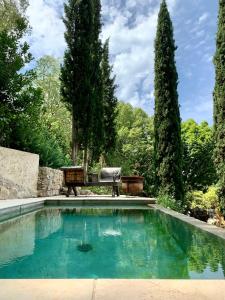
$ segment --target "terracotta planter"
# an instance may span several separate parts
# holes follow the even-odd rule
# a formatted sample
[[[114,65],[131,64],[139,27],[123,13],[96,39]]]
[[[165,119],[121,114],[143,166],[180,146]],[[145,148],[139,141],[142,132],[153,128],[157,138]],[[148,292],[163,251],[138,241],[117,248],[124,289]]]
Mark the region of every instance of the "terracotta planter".
[[[128,194],[134,196],[138,196],[142,194],[143,193],[144,177],[138,176],[123,176],[122,179],[122,189],[123,193]]]

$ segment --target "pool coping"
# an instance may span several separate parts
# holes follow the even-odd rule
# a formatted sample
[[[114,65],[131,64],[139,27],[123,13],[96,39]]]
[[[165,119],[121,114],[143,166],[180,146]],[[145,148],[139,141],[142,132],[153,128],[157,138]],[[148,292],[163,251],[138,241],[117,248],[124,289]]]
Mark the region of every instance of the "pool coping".
[[[182,221],[200,229],[216,236],[225,240],[225,229],[217,227],[218,226],[207,224],[209,223],[204,222],[194,218],[180,213],[172,210],[168,208],[165,208],[157,204],[150,204],[149,207],[153,208],[162,212],[166,214],[176,218]]]
[[[48,279],[34,280],[0,280],[1,289],[0,290],[0,300],[16,300],[21,299],[25,300],[29,299],[36,300],[58,299],[69,300],[125,300],[129,299],[136,300],[159,300],[163,299],[172,300],[212,300],[210,299],[224,300],[225,280],[163,280],[119,279],[67,279],[63,280],[59,279],[55,280]]]

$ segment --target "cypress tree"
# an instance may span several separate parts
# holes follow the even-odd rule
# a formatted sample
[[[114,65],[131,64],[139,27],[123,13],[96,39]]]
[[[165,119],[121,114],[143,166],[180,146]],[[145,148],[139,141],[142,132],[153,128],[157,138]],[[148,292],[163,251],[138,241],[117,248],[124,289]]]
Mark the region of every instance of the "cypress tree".
[[[101,68],[102,52],[102,44],[100,39],[100,35],[102,26],[101,19],[101,4],[100,0],[93,0],[93,7],[94,11],[93,18],[93,40],[92,44],[93,50],[92,49],[93,57],[93,61],[92,65],[93,69],[92,76],[91,81],[92,79],[93,95],[92,97],[93,101],[93,130],[92,135],[91,154],[93,159],[99,157],[103,147],[104,143],[104,128],[103,117],[104,113],[103,108],[103,85]]]
[[[174,198],[178,201],[182,201],[184,196],[182,174],[182,155],[181,132],[181,122],[179,109],[177,88],[178,84],[178,76],[175,61],[175,52],[176,48],[173,33],[173,27],[165,0],[163,0],[159,11],[158,20],[157,33],[155,43],[155,106],[154,129],[154,151],[156,179],[156,187],[160,194],[166,194]]]
[[[104,132],[105,136],[104,147],[104,151],[105,153],[109,151],[114,149],[116,144],[116,125],[117,107],[118,101],[115,95],[116,86],[115,83],[115,76],[112,76],[112,67],[109,62],[109,40],[107,40],[104,45],[103,48],[102,64],[101,64],[103,83],[103,96],[104,118]]]
[[[214,158],[216,168],[219,179],[219,190],[218,192],[221,208],[223,211],[225,207],[225,0],[220,0],[219,3],[218,31],[217,36],[217,46],[216,53],[214,59],[215,68],[216,74],[216,80],[214,92],[214,121],[215,129],[214,133],[215,139],[215,145]]]
[[[94,11],[93,0],[69,0],[67,4],[64,5],[65,13],[64,21],[66,28],[65,38],[67,45],[67,49],[64,55],[64,62],[61,68],[61,92],[63,101],[67,103],[68,107],[72,112],[72,157],[74,164],[76,164],[78,151],[80,147],[86,150],[91,143],[93,136],[94,105],[93,88],[93,75],[95,77],[93,61],[93,42],[94,36],[93,29]]]

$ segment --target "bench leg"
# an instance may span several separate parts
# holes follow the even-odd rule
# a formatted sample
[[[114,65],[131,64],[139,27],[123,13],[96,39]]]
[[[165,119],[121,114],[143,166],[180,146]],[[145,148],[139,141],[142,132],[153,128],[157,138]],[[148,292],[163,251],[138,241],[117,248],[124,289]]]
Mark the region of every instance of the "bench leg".
[[[69,186],[68,189],[67,194],[66,192],[66,197],[69,197],[72,189],[73,188]]]
[[[76,187],[73,187],[73,191],[76,198],[77,196],[77,191]]]
[[[116,192],[118,198],[120,195],[120,193],[119,186],[116,187]]]
[[[115,187],[113,185],[112,190],[112,197],[115,197]]]

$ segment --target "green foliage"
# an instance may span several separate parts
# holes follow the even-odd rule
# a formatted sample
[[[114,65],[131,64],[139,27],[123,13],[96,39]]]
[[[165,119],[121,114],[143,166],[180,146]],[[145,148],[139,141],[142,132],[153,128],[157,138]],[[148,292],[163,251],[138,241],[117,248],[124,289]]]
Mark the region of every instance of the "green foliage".
[[[175,52],[176,48],[173,36],[173,27],[167,7],[166,2],[163,0],[159,11],[157,33],[155,43],[155,106],[154,129],[155,144],[154,145],[154,156],[156,175],[156,185],[159,193],[169,195],[179,201],[182,201],[184,197],[183,183],[182,178],[182,151],[181,134],[180,115],[178,101],[178,95],[177,91],[178,79],[175,62]]]
[[[201,191],[198,191],[188,192],[186,198],[187,196],[187,202],[190,209],[194,209],[198,208],[200,209],[207,210],[212,208],[214,209],[219,207],[219,203],[217,193],[217,188],[214,186],[212,186],[208,188],[208,189],[205,193]]]
[[[19,143],[15,148],[20,149],[34,153],[39,154],[40,158],[40,166],[46,166],[54,168],[62,167],[64,165],[70,165],[71,161],[69,155],[65,154],[60,146],[58,142],[45,126],[42,125],[40,119],[34,124],[26,123],[33,126],[26,126],[24,118],[21,123],[19,123],[15,134]]]
[[[95,194],[100,195],[108,195],[112,194],[112,188],[110,187],[98,186],[100,187],[95,186],[97,187],[88,187],[88,191],[89,190]]]
[[[64,62],[61,71],[61,91],[63,99],[71,110],[73,118],[73,148],[77,150],[78,146],[86,149],[96,142],[100,148],[103,139],[102,128],[102,92],[101,71],[100,67],[101,59],[101,44],[99,39],[99,35],[101,30],[100,13],[101,6],[99,1],[83,0],[84,1],[69,0],[65,6],[65,14],[64,21],[66,28],[65,38],[68,46],[64,56]],[[73,159],[75,163],[75,157],[77,154],[76,152]]]
[[[115,95],[116,86],[115,83],[115,77],[116,76],[112,77],[112,67],[109,63],[109,40],[107,40],[104,45],[103,49],[103,53],[101,67],[102,71],[103,89],[103,98],[104,120],[104,142],[103,151],[106,153],[114,149],[116,144],[116,138],[117,134],[116,129],[117,105],[118,101]]]
[[[107,152],[115,146],[115,136],[116,138],[115,126],[116,110],[117,100],[115,96],[115,78],[112,78],[112,68],[109,64],[109,57],[108,40],[102,49],[101,39],[100,41],[101,25],[101,4],[99,0],[92,1],[88,0],[81,1],[71,0],[65,6],[65,16],[64,21],[66,28],[65,38],[68,46],[64,56],[64,63],[61,69],[61,92],[63,100],[71,111],[73,119],[73,131],[72,135],[73,143],[73,160],[75,163],[78,152],[78,149],[84,149],[86,154],[88,148],[92,161],[98,159],[101,153]],[[84,159],[87,159],[85,154]]]
[[[104,130],[105,132],[104,124],[104,112],[103,95],[104,91],[103,82],[103,76],[101,67],[102,57],[102,44],[100,38],[102,24],[101,21],[101,0],[93,0],[93,33],[92,43],[91,47],[92,55],[92,74],[91,78],[92,98],[92,103],[93,107],[92,114],[92,124],[90,124],[91,140],[88,146],[92,153],[93,158],[99,158],[99,157],[103,150],[105,145],[105,139]]]
[[[185,208],[180,201],[178,201],[174,198],[169,195],[163,194],[162,194],[157,197],[157,204],[158,204],[166,208],[169,208],[176,211],[183,213],[185,210]]]
[[[61,100],[60,89],[60,82],[59,78],[60,74],[60,61],[50,56],[44,56],[38,60],[35,70],[37,74],[37,77],[35,81],[35,85],[39,87],[42,91],[44,98],[40,113],[40,121],[44,136],[46,131],[53,141],[58,146],[53,149],[60,148],[62,153],[67,158],[71,156],[71,147],[70,143],[72,131],[71,124],[71,114],[64,104]],[[67,163],[65,161],[63,164]]]
[[[107,166],[121,166],[123,175],[129,176],[130,175],[134,175],[144,176],[145,180],[144,184],[144,188],[147,194],[153,195],[154,191],[154,183],[153,160],[153,119],[146,114],[141,108],[133,108],[130,104],[126,104],[122,102],[118,102],[118,115],[116,120],[117,134],[117,138],[115,150],[105,156]]]
[[[185,186],[187,190],[207,190],[207,188],[215,183],[217,179],[216,172],[213,160],[213,151],[214,147],[213,138],[213,131],[211,127],[209,127],[208,123],[204,122],[198,125],[194,120],[190,119],[182,124],[182,131],[183,153],[183,174],[184,178]]]
[[[31,123],[36,123],[38,116],[38,111],[42,103],[41,91],[32,84],[36,74],[32,71],[22,72],[20,71],[33,59],[29,51],[29,46],[23,39],[28,30],[28,23],[24,14],[25,2],[23,1],[24,6],[18,6],[16,1],[3,1],[3,5],[1,7],[1,11],[8,21],[6,22],[4,27],[1,26],[0,35],[0,130],[1,128],[0,144],[4,146],[14,147],[23,150],[23,148],[20,148],[23,143],[17,135],[16,132],[20,131],[21,124],[27,120],[26,126],[30,126]],[[8,6],[13,9],[9,12],[7,10]]]
[[[225,1],[221,0],[219,2],[219,9],[218,26],[216,52],[214,59],[215,68],[216,74],[216,80],[214,92],[214,107],[215,139],[215,144],[214,159],[217,172],[219,179],[219,187],[218,192],[221,209],[225,209],[225,80],[224,82],[225,74]]]
[[[0,124],[1,133],[0,140],[1,145],[35,153],[40,154],[40,164],[45,166],[58,167],[69,163],[67,152],[69,146],[66,141],[63,129],[65,125],[59,118],[60,112],[66,116],[66,109],[60,111],[56,108],[63,108],[59,98],[59,64],[57,61],[57,69],[50,57],[39,60],[37,70],[26,71],[22,71],[26,64],[30,63],[32,59],[29,49],[29,45],[23,41],[24,36],[28,33],[29,27],[25,12],[27,5],[27,1],[21,0],[20,2],[11,0],[3,0],[0,7],[0,14],[2,18],[0,22]]]
[[[1,0],[0,7],[0,31],[5,31],[3,30],[9,31],[13,31],[18,25],[21,21],[26,23],[27,25],[28,23],[25,14],[28,5],[28,1],[26,0]]]

